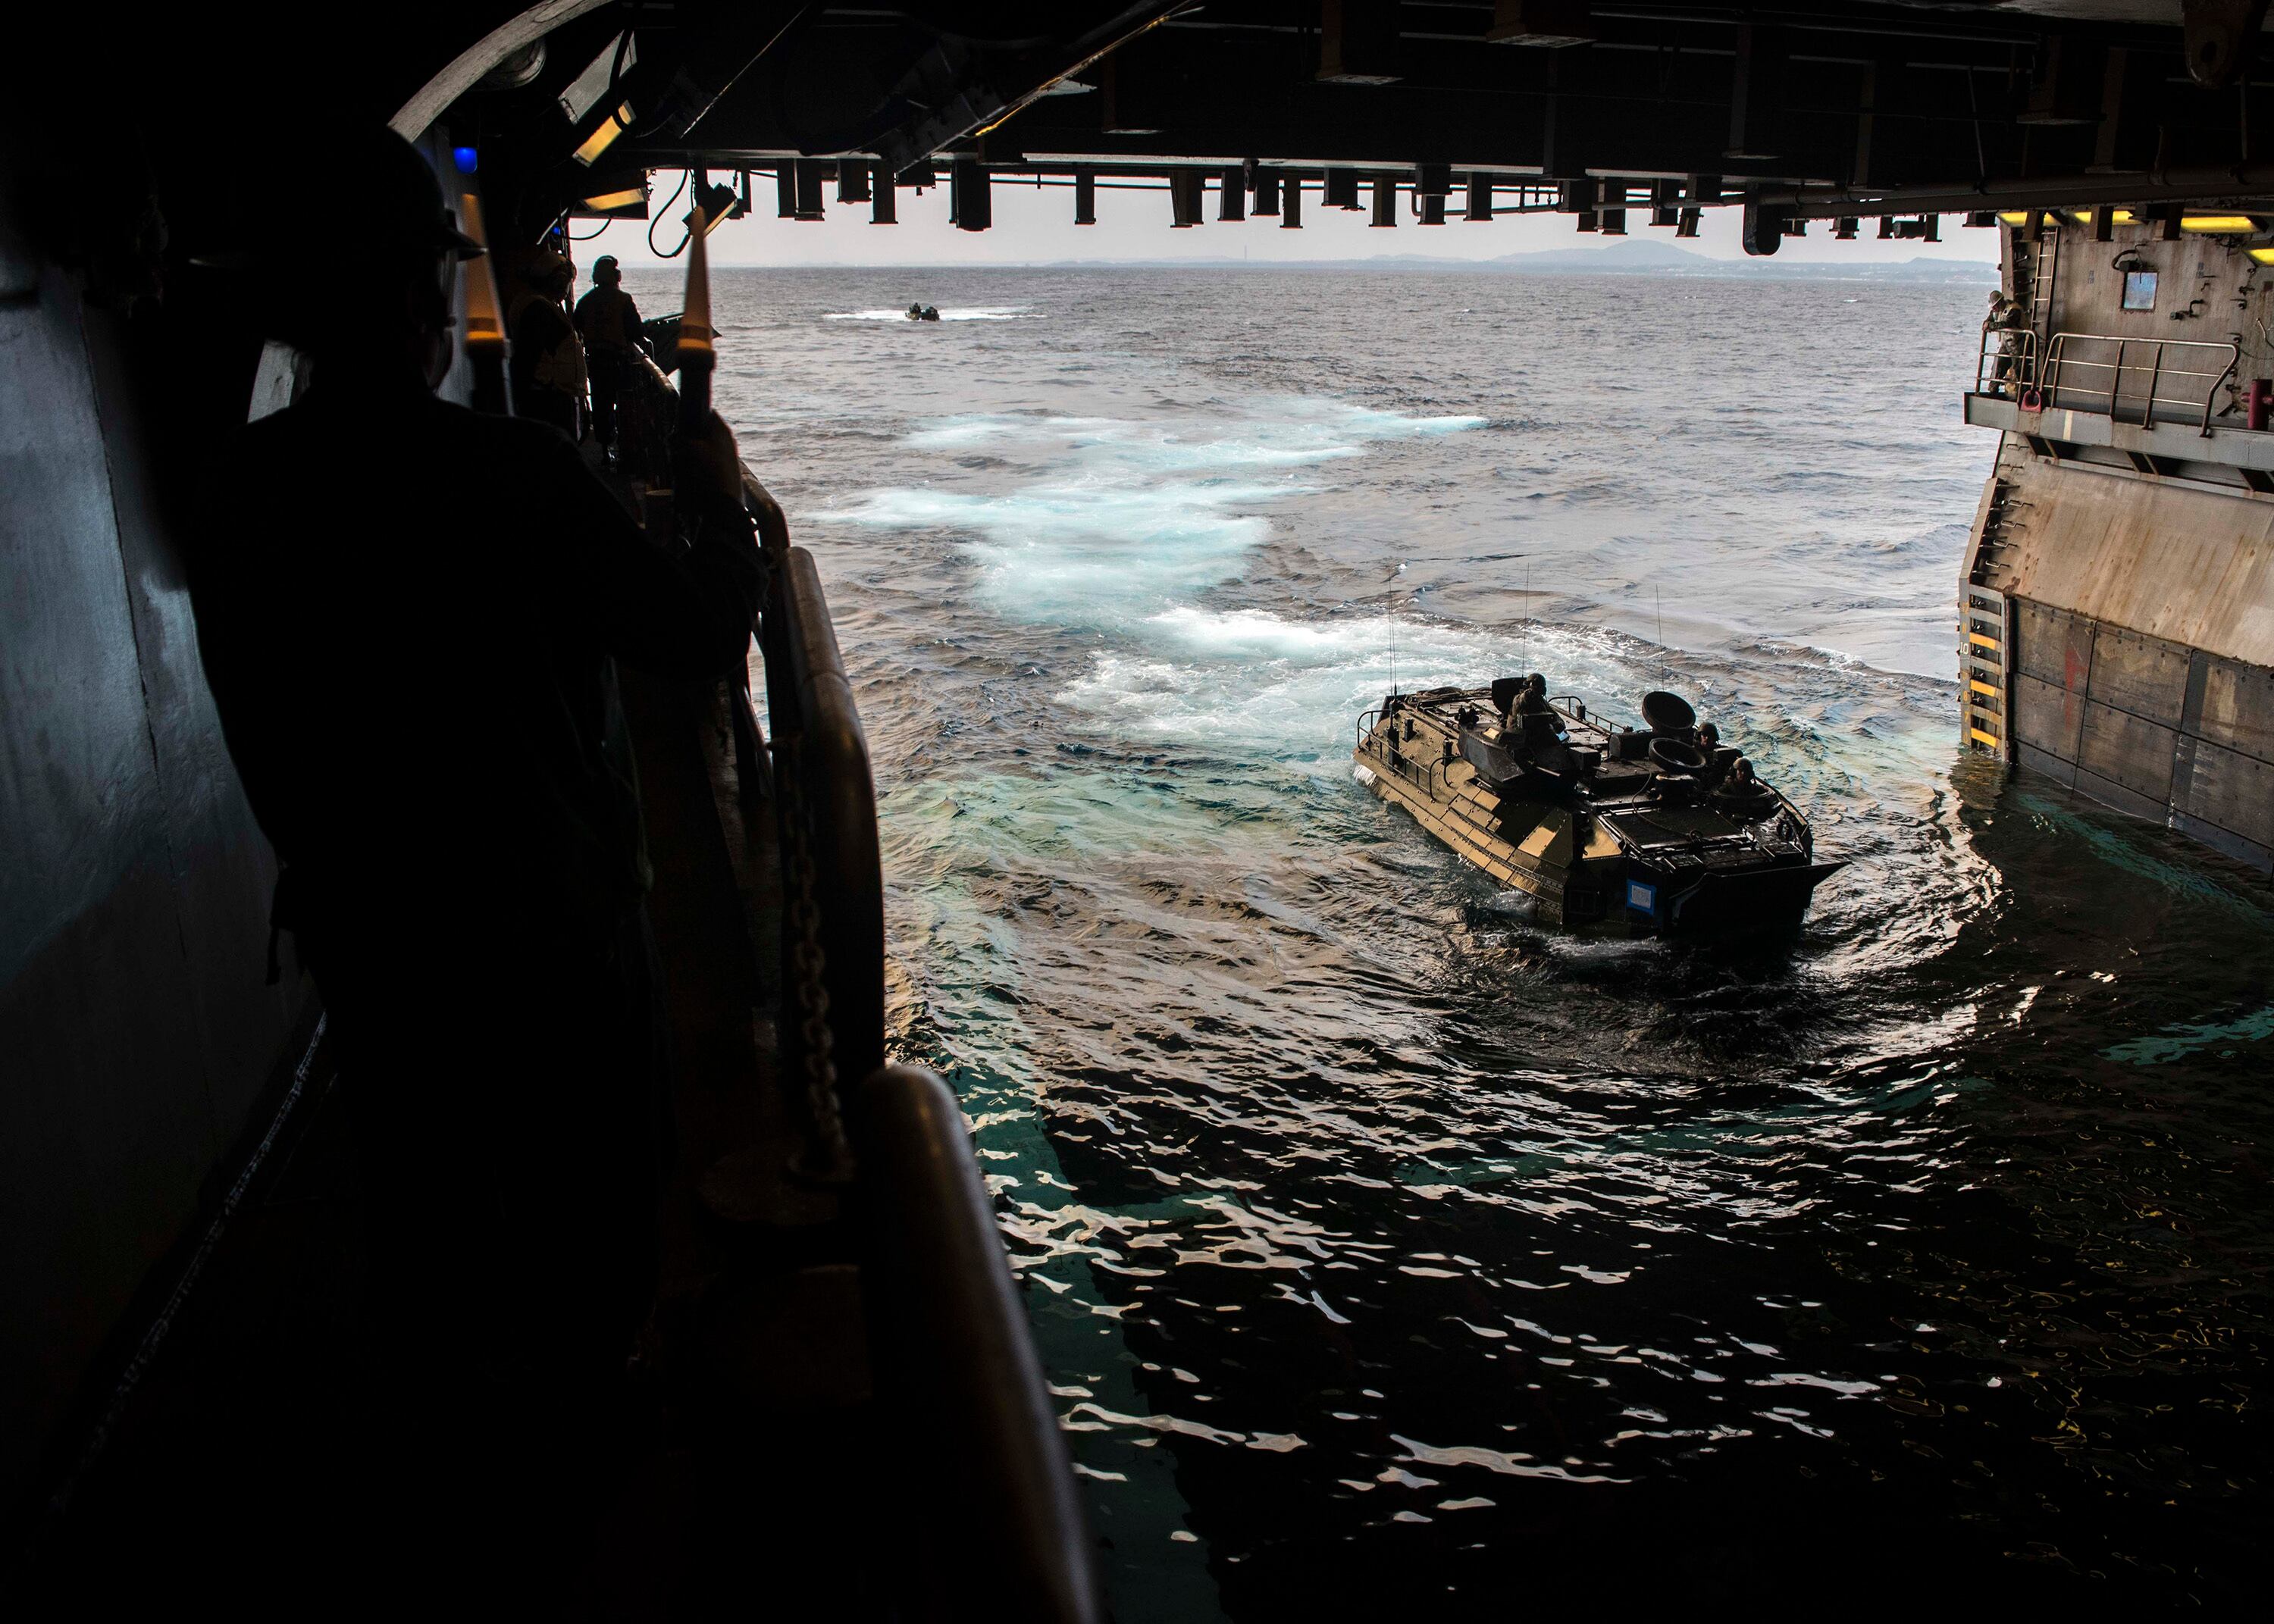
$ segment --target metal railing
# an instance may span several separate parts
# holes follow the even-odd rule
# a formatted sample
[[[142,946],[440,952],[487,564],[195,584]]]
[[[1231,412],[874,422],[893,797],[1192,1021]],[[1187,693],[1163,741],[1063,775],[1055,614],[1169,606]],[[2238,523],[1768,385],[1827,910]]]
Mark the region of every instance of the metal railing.
[[[779,832],[783,989],[779,1051],[793,1095],[804,1098],[817,1172],[852,1177],[877,1403],[896,1413],[883,1433],[915,1443],[928,1466],[923,1501],[900,1507],[922,1558],[898,1581],[918,1617],[1003,1616],[1058,1624],[1095,1624],[1103,1614],[1082,1503],[994,1215],[954,1094],[930,1071],[885,1064],[885,942],[879,829],[869,751],[812,555],[792,544],[780,507],[745,469],[743,491],[768,570],[758,635],[772,737],[772,763],[745,692],[733,708],[738,791],[746,807],[772,799]]]
[[[877,1436],[920,1444],[907,1463],[911,1482],[922,1484],[908,1533],[934,1592],[913,1616],[1090,1624],[1103,1618],[1083,1508],[994,1215],[955,1096],[931,1071],[896,1064],[869,1075],[856,1098],[864,1187],[864,1267],[880,1396],[896,1413],[882,1419]]]
[[[2037,335],[2025,329],[1985,329],[1977,365],[1977,393],[2012,397],[2025,410],[2058,409],[2097,413],[2151,429],[2160,416],[2185,420],[2208,436],[2213,417],[2234,408],[2218,408],[2218,391],[2235,379],[2239,365],[2239,346],[2230,342],[2158,339],[2063,332],[2041,347]]]
[[[1982,332],[1975,388],[1975,394],[2012,397],[2037,384],[2039,351],[2037,335],[2029,328],[1985,327]]]
[[[807,1079],[815,1116],[830,1109],[823,1095],[842,1079],[844,1091],[884,1064],[884,912],[879,838],[870,754],[811,553],[792,544],[779,506],[746,470],[743,490],[768,568],[767,593],[758,634],[772,737],[772,783],[783,865],[782,966],[787,983],[779,1050],[789,1076]],[[744,772],[746,796],[755,772]]]
[[[1397,775],[1406,778],[1426,793],[1431,793],[1438,777],[1438,770],[1447,764],[1440,759],[1419,760],[1377,735],[1374,740],[1375,750],[1385,766]],[[1371,710],[1362,714],[1359,721],[1357,748],[1363,749],[1369,741],[1368,735],[1379,711]]]

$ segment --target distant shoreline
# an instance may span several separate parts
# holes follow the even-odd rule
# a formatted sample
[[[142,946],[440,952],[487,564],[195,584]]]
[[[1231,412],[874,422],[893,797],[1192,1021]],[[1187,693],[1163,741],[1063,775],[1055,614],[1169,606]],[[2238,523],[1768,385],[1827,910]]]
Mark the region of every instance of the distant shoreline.
[[[1571,263],[1581,255],[1553,251],[1536,258],[1558,259],[1552,265],[1525,265],[1529,255],[1498,260],[1419,259],[1391,257],[1356,260],[1076,260],[876,264],[844,262],[719,264],[713,271],[897,273],[1079,271],[1208,271],[1466,274],[1493,277],[1540,277],[1786,282],[1848,282],[1903,286],[1989,287],[1999,281],[1999,267],[1988,261],[1925,259],[1845,264],[1834,261],[1721,260],[1694,255],[1694,262]],[[677,271],[675,261],[627,265],[627,273]]]

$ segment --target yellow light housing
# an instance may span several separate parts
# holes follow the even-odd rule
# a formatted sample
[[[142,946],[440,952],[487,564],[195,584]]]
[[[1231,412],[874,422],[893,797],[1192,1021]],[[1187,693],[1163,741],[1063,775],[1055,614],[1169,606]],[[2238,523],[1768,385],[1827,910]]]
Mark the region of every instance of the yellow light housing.
[[[2249,257],[2259,264],[2274,264],[2274,247],[2253,247],[2247,251]]]
[[[486,253],[465,263],[465,312],[463,342],[468,351],[502,354],[506,341],[500,301],[493,278],[492,257]],[[461,193],[461,222],[465,233],[487,247],[480,202],[474,193]]]
[[[634,187],[582,199],[582,207],[588,209],[603,212],[631,207],[644,200],[646,194],[644,187]]]
[[[628,127],[634,116],[629,102],[621,104],[575,150],[573,156],[578,163],[588,167],[599,159]]]
[[[682,367],[691,365],[707,368],[713,357],[715,332],[711,324],[711,303],[705,242],[711,225],[700,200],[689,216],[688,266],[676,346],[676,359]]]
[[[2181,230],[2206,234],[2234,234],[2255,232],[2257,229],[2256,222],[2248,215],[2230,214],[2226,215],[2183,215],[2181,222]]]
[[[2011,225],[2020,225],[2027,223],[2029,217],[2026,211],[1999,212],[1998,218],[2003,222]]]
[[[2136,214],[2131,210],[2120,208],[2111,210],[2110,217],[2112,223],[2121,225],[2133,225],[2141,223]]]

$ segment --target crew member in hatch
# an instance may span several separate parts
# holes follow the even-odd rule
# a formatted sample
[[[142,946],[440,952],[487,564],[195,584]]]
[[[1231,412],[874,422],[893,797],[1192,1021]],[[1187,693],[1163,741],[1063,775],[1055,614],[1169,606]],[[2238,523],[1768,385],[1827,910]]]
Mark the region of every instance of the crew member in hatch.
[[[1565,736],[1561,721],[1547,698],[1546,680],[1542,673],[1529,673],[1514,710],[1521,727],[1525,742],[1536,749],[1560,743]]]

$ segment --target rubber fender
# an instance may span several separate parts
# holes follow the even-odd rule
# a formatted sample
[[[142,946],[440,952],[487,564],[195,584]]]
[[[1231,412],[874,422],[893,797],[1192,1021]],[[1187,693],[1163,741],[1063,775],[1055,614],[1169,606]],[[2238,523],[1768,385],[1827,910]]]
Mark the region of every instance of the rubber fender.
[[[1784,236],[1788,213],[1781,207],[1749,202],[1743,206],[1742,233],[1743,246],[1747,255],[1756,257],[1771,256],[1777,252]]]

